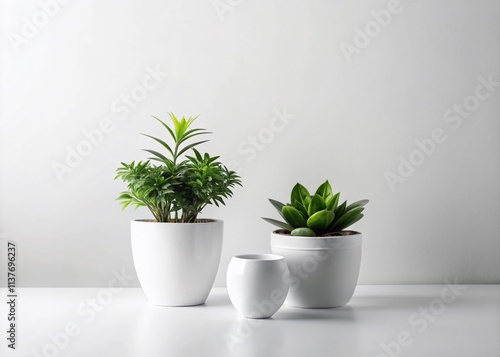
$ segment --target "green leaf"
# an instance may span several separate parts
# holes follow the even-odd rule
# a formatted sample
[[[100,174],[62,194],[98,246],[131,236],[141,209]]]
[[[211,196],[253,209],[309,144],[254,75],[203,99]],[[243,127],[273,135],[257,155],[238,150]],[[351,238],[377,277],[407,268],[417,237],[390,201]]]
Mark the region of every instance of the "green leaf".
[[[194,148],[192,149],[195,154],[197,160],[201,162],[202,160],[203,162],[203,157],[199,151],[196,149]]]
[[[131,199],[131,197],[130,193],[125,191],[126,192],[121,192],[119,196],[116,200],[124,200]]]
[[[343,230],[347,228],[355,223],[364,217],[364,215],[362,214],[357,214],[359,215],[355,216],[343,225],[340,229],[341,230]]]
[[[295,228],[302,227],[306,227],[307,225],[306,221],[302,214],[299,210],[292,206],[288,205],[287,205],[282,208],[282,210],[283,216],[287,222],[289,224],[293,227]]]
[[[325,209],[324,210],[314,213],[307,221],[307,227],[314,230],[316,232],[325,230],[332,222],[335,216],[333,212]]]
[[[330,196],[332,195],[332,189],[330,184],[328,180],[326,180],[323,184],[319,186],[315,194],[320,196],[325,200]]]
[[[329,197],[326,201],[326,205],[328,210],[330,210],[335,211],[339,202],[340,192],[334,195]]]
[[[168,144],[162,140],[153,136],[146,134],[142,134],[142,135],[150,138],[156,141],[162,145],[165,148],[173,155],[173,151],[172,150]]]
[[[308,207],[311,199],[311,195],[305,187],[299,183],[297,183],[293,188],[291,194],[291,198],[290,202],[298,201],[304,205],[304,207]]]
[[[307,208],[300,202],[296,200],[291,204],[296,208],[303,214],[304,218],[307,218],[309,216],[308,213]]]
[[[194,121],[197,118],[193,118],[191,117],[187,119],[184,117],[183,116],[179,123],[180,124],[178,128],[177,137],[178,140],[182,140],[184,137],[186,132],[189,127]]]
[[[291,235],[294,236],[307,236],[312,237],[316,236],[315,232],[311,229],[306,227],[300,227],[302,228],[297,228],[291,231]]]
[[[360,219],[361,218],[358,218],[359,215],[364,216],[360,214],[364,209],[363,207],[359,207],[353,209],[348,212],[344,213],[338,220],[336,220],[332,228],[332,231],[336,232],[340,231],[344,229],[348,226],[354,223]]]
[[[176,140],[180,140],[182,137],[184,125],[183,123],[185,123],[185,119],[184,117],[179,120],[172,114],[172,116],[171,116],[174,126],[174,131],[176,138]]]
[[[206,142],[210,140],[204,140],[202,141],[196,142],[188,145],[186,146],[177,153],[178,156],[182,155],[185,152],[191,148],[192,148],[198,145]]]
[[[347,203],[347,201],[344,201],[340,206],[339,205],[335,211],[334,211],[337,218],[340,218],[343,214],[345,211]]]
[[[196,136],[205,134],[209,134],[212,133],[205,130],[206,129],[197,128],[196,129],[192,129],[184,133],[184,138],[183,136],[182,140],[178,141],[178,144],[180,144],[189,139]]]
[[[154,116],[151,116],[155,119],[161,123],[164,128],[168,131],[174,141],[176,140],[176,138],[174,132],[172,130],[165,122],[158,118]],[[174,115],[171,113],[169,113],[169,115]]]
[[[270,218],[266,218],[262,217],[263,220],[267,221],[267,222],[279,227],[285,229],[289,231],[292,231],[294,228],[288,224],[283,222],[278,221]]]
[[[366,205],[369,201],[370,200],[365,199],[353,203],[346,207],[346,212],[358,207],[362,207]]]
[[[148,149],[144,149],[142,150],[150,153],[156,156],[159,159],[153,158],[151,159],[153,159],[161,161],[162,162],[170,160],[167,158],[162,154],[156,151]]]
[[[278,201],[271,199],[269,199],[269,201],[275,208],[278,212],[279,212],[280,216],[284,218],[283,213],[282,215],[282,210],[285,205],[282,203]]]
[[[312,197],[312,198],[308,208],[308,216],[312,216],[313,214],[326,208],[326,204],[324,200],[320,195],[316,194]]]

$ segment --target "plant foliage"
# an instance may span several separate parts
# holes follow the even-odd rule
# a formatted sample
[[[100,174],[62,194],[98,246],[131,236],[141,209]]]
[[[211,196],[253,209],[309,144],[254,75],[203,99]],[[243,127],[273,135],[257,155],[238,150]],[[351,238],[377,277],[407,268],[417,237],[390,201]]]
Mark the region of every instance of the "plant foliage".
[[[153,117],[161,124],[168,134],[170,143],[154,136],[143,134],[160,144],[163,152],[149,149],[143,149],[153,155],[146,161],[124,163],[118,168],[115,179],[120,178],[127,184],[127,190],[121,193],[117,199],[120,201],[123,209],[131,205],[137,208],[143,206],[147,207],[158,222],[195,222],[199,213],[209,204],[224,205],[226,199],[232,196],[232,188],[236,185],[241,185],[240,177],[234,171],[230,171],[218,161],[219,156],[211,156],[207,153],[201,154],[195,147],[209,140],[192,141],[210,133],[204,129],[191,127],[196,118],[186,118],[177,119],[174,114],[169,113],[173,125],[167,124],[159,118]]]
[[[285,222],[269,218],[262,218],[266,221],[288,231],[294,236],[320,236],[335,232],[340,232],[361,219],[363,215],[364,206],[370,201],[366,200],[361,200],[348,205],[346,201],[339,205],[340,192],[333,194],[331,186],[327,179],[312,196],[302,184],[298,183],[293,187],[291,194],[290,203],[286,205],[278,201],[269,198],[269,201],[276,209]]]

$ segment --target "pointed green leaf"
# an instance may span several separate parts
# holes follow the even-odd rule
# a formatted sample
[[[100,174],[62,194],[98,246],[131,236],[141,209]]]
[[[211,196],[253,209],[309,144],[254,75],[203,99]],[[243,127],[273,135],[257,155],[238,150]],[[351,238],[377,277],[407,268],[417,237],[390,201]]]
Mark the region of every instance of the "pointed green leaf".
[[[150,153],[156,156],[159,159],[153,158],[151,159],[159,161],[163,162],[169,160],[164,155],[154,150],[146,149],[144,149],[142,150]]]
[[[142,134],[142,135],[150,138],[156,141],[162,145],[165,148],[173,155],[173,151],[172,150],[168,144],[162,140],[153,136],[146,134]]]
[[[303,214],[304,218],[307,218],[309,216],[308,213],[307,208],[300,202],[296,200],[291,204],[296,208]]]
[[[289,224],[293,227],[295,228],[302,227],[306,227],[307,225],[306,221],[300,211],[294,207],[289,205],[285,205],[282,209],[283,216],[287,222]]]
[[[346,207],[346,212],[358,207],[362,207],[366,205],[369,201],[370,200],[365,199],[353,203]]]
[[[197,160],[201,162],[202,160],[203,162],[203,157],[201,153],[195,148],[193,147],[192,149],[195,154]]]
[[[319,195],[320,196],[325,200],[330,196],[332,195],[332,189],[330,184],[328,180],[326,180],[323,184],[319,186],[315,194]]]
[[[365,216],[362,214],[357,214],[359,215],[355,216],[343,225],[344,226],[338,227],[340,228],[339,231],[341,231],[347,228],[352,225],[358,221]]]
[[[326,205],[328,210],[330,210],[335,211],[339,202],[340,192],[334,195],[329,197],[326,201]]]
[[[210,140],[204,140],[202,141],[196,142],[188,145],[178,152],[178,156],[182,155],[182,154],[191,148],[192,148],[198,145],[206,142]]]
[[[192,129],[188,131],[185,133],[183,138],[179,141],[178,140],[178,144],[180,144],[189,139],[193,137],[206,134],[210,134],[211,132],[206,131],[205,129],[197,128],[196,129]]]
[[[312,198],[308,208],[308,216],[312,216],[313,214],[326,208],[326,204],[324,200],[320,195],[316,194],[312,197]]]
[[[172,130],[165,122],[158,118],[154,116],[151,116],[155,119],[161,123],[164,128],[168,131],[173,139],[174,141],[176,138],[174,132]]]
[[[335,216],[333,212],[325,209],[324,210],[314,213],[307,221],[307,227],[311,228],[312,229],[316,232],[325,230],[332,222]]]
[[[119,196],[116,200],[128,200],[132,199],[132,197],[129,192],[121,192]]]
[[[176,134],[177,140],[181,140],[186,130],[188,124],[187,123],[186,119],[183,117],[179,120],[178,120],[176,128]]]
[[[347,201],[344,201],[341,205],[337,207],[338,208],[334,211],[337,218],[338,219],[342,216],[345,211],[347,203]]]
[[[297,201],[301,203],[306,207],[308,207],[311,198],[309,193],[307,189],[302,185],[298,182],[293,188],[291,194],[291,198],[290,202],[292,202]]]
[[[356,218],[360,215],[364,208],[363,207],[359,207],[353,209],[348,212],[346,212],[334,222],[332,229],[333,232],[337,232],[356,222],[356,221],[360,219],[361,218]]]
[[[282,203],[278,201],[271,199],[269,199],[269,201],[275,208],[278,212],[279,212],[280,216],[284,218],[283,214],[282,213],[282,209],[285,205]]]
[[[262,219],[263,219],[269,223],[270,223],[281,228],[291,231],[294,229],[293,227],[286,223],[275,220],[270,218],[266,218],[262,217]]]

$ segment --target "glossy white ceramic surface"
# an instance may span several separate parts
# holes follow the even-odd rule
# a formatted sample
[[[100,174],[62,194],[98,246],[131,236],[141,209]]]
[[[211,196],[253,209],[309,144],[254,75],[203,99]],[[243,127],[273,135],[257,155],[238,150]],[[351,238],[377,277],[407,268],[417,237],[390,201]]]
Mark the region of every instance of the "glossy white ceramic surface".
[[[250,318],[269,318],[283,305],[289,289],[289,279],[287,266],[283,257],[271,254],[246,254],[232,257],[227,272],[227,288],[230,299],[237,310],[244,316]]]
[[[156,305],[177,306],[199,305],[204,303],[213,285],[220,261],[223,238],[223,222],[216,220],[205,223],[161,223],[145,221],[131,221],[131,238],[134,263],[138,278],[144,291],[150,302]]]
[[[273,253],[284,256],[290,272],[290,289],[286,303],[292,306],[308,308],[326,308],[343,306],[349,302],[356,287],[361,263],[361,234],[333,237],[300,237],[278,234],[274,232],[271,235],[271,248]]]

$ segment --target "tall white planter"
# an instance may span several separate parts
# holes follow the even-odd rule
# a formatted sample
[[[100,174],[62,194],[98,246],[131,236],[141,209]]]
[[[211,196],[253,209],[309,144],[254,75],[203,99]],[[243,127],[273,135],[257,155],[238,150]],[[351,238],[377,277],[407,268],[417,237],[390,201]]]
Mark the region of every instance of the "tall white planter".
[[[223,238],[223,222],[219,220],[212,220],[208,222],[192,223],[161,223],[142,220],[131,221],[131,238],[133,258],[139,281],[148,299],[152,304],[167,306],[186,306],[203,304],[207,298],[213,285],[220,261]]]
[[[346,236],[324,237],[300,237],[280,234],[271,232],[271,247],[273,254],[284,256],[290,273],[290,289],[285,304],[293,306],[307,308],[322,308],[339,307],[348,303],[352,296],[356,287],[360,268],[361,256],[361,233]]]

